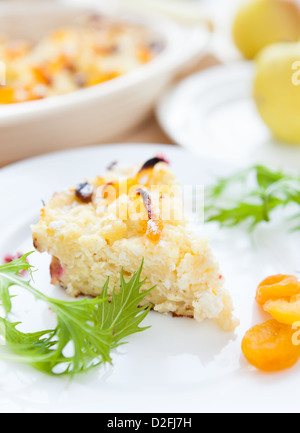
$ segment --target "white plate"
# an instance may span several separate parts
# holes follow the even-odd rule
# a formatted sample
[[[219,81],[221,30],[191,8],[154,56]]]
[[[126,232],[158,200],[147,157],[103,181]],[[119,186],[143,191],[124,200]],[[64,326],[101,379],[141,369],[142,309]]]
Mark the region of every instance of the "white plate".
[[[53,151],[109,141],[131,129],[148,116],[158,99],[176,74],[189,62],[202,57],[209,38],[209,32],[204,26],[193,29],[183,28],[169,20],[155,15],[134,12],[114,1],[99,0],[91,3],[87,1],[82,4],[73,5],[63,0],[59,4],[47,1],[29,4],[22,2],[0,2],[0,23],[1,31],[7,33],[12,37],[38,38],[56,28],[74,23],[79,16],[96,12],[127,21],[141,24],[150,29],[155,35],[159,35],[167,46],[154,60],[127,74],[104,83],[64,95],[20,104],[0,105],[0,161],[1,165],[28,157]]]
[[[214,250],[220,262],[236,307],[236,315],[241,319],[241,324],[234,334],[226,334],[210,321],[200,324],[190,319],[174,318],[151,312],[146,320],[146,324],[153,325],[151,329],[128,339],[130,343],[113,354],[114,366],[101,368],[72,380],[45,376],[26,366],[0,362],[0,411],[37,411],[162,412],[273,411],[299,410],[298,382],[300,378],[300,366],[283,373],[271,375],[261,374],[250,367],[241,355],[241,340],[246,330],[266,317],[256,305],[254,300],[256,285],[267,275],[284,272],[295,273],[299,268],[299,234],[288,234],[280,224],[268,228],[260,227],[251,240],[244,231],[219,230],[215,225],[207,225],[203,231],[210,236]],[[179,148],[155,145],[125,145],[119,146],[97,147],[47,155],[13,165],[0,171],[0,192],[1,202],[0,225],[0,256],[19,251],[23,252],[33,250],[29,225],[38,219],[42,199],[47,201],[53,192],[74,184],[86,177],[101,174],[108,164],[117,158],[128,163],[143,161],[158,153],[163,153],[170,159],[173,169],[183,184],[207,184],[218,174],[231,169],[210,158],[198,158]],[[16,319],[22,319],[27,330],[44,329],[53,326],[54,316],[41,302],[35,302],[28,294],[20,293],[15,302]],[[49,256],[36,253],[29,260],[40,269],[35,274],[35,286],[51,296],[66,297],[63,290],[51,286],[49,282]]]
[[[276,141],[269,130],[262,121],[256,109],[252,94],[254,71],[253,63],[248,62],[239,62],[224,66],[218,66],[193,75],[169,91],[161,100],[157,109],[157,117],[162,127],[175,142],[201,155],[215,156],[224,160],[238,162],[245,164],[256,162],[268,162],[288,166],[299,167],[300,147],[285,145]]]

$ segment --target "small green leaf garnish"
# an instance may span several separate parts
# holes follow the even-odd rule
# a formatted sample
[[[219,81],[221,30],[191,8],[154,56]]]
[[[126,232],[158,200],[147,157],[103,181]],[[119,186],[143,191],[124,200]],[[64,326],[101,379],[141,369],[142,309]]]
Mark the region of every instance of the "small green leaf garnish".
[[[0,266],[0,270],[4,273],[8,275],[12,275],[16,274],[20,276],[22,271],[30,272],[31,277],[32,275],[32,267],[27,261],[27,257],[31,255],[34,252],[29,252],[20,258],[12,261],[4,265]],[[9,289],[14,283],[8,278],[0,278],[0,303],[4,309],[7,315],[11,310],[11,297],[9,293]]]
[[[276,171],[261,165],[257,165],[227,178],[219,180],[217,184],[209,189],[207,193],[206,221],[210,222],[214,221],[219,223],[222,226],[231,227],[239,225],[247,221],[251,230],[262,222],[269,222],[272,218],[273,211],[278,208],[284,208],[291,204],[300,206],[300,177],[287,174],[281,171]],[[297,206],[295,208],[295,218],[300,218],[300,208],[297,210]]]
[[[54,329],[33,333],[23,333],[16,328],[21,323],[13,323],[6,318],[0,317],[0,329],[11,354],[5,354],[5,358],[26,363],[45,373],[58,375],[75,374],[85,372],[101,364],[111,363],[110,351],[122,344],[123,339],[132,334],[148,329],[139,326],[147,315],[151,307],[147,305],[143,307],[139,306],[152,289],[140,294],[140,290],[146,281],[140,281],[143,263],[130,281],[126,282],[122,271],[119,292],[114,292],[110,300],[108,296],[109,279],[105,284],[101,296],[93,299],[87,299],[71,302],[53,299],[36,290],[31,284],[18,275],[21,270],[32,271],[32,267],[25,261],[30,253],[21,258],[0,267],[0,299],[7,314],[11,311],[11,304],[9,290],[10,286],[17,286],[28,291],[38,299],[47,303],[57,316],[57,325]]]

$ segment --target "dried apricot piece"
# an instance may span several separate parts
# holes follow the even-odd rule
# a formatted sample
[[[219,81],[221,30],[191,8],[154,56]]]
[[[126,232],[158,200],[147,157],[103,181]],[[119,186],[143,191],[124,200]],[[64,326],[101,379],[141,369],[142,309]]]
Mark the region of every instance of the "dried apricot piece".
[[[271,300],[265,303],[263,309],[267,312],[272,315],[272,317],[278,321],[278,322],[283,323],[288,325],[292,325],[296,322],[300,322],[300,300],[298,299],[293,301],[289,301],[282,299],[277,300]]]
[[[267,372],[274,372],[290,368],[296,364],[300,357],[300,345],[293,344],[293,337],[295,332],[290,326],[279,323],[275,320],[271,320],[262,324],[255,326],[246,333],[242,343],[242,350],[249,363],[258,369]]]
[[[276,299],[287,298],[295,295],[300,294],[300,283],[296,277],[288,275],[275,275],[265,279],[258,287],[256,296],[256,300],[258,304],[262,306],[268,301],[272,299]]]
[[[160,217],[155,218],[157,219],[151,219],[147,222],[147,226],[146,235],[149,240],[155,244],[156,244],[160,241],[162,232],[164,227],[164,224]]]

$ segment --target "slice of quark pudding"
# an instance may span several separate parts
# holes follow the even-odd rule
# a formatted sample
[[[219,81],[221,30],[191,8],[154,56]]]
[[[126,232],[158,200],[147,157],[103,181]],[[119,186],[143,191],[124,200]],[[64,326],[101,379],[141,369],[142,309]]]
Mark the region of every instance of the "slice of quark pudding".
[[[142,165],[128,166],[117,163],[111,165],[106,174],[80,184],[74,188],[55,194],[48,204],[42,209],[40,221],[32,227],[34,246],[40,252],[47,252],[52,256],[51,271],[51,284],[63,286],[71,296],[86,295],[99,296],[108,276],[110,280],[110,290],[119,286],[120,273],[123,268],[125,278],[129,278],[136,272],[144,258],[142,278],[147,280],[143,290],[156,286],[154,290],[147,296],[145,302],[151,303],[155,311],[193,318],[200,322],[207,318],[216,321],[225,330],[230,331],[234,330],[238,322],[232,315],[233,307],[229,294],[224,288],[224,281],[218,265],[209,246],[208,239],[198,237],[191,232],[184,216],[182,200],[180,194],[180,188],[166,160],[157,156]]]

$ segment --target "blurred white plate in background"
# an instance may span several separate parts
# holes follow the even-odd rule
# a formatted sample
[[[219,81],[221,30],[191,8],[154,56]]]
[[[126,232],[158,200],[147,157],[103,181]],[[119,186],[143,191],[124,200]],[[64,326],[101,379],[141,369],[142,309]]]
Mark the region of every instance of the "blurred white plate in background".
[[[254,74],[254,65],[249,62],[238,62],[233,64],[219,66],[194,74],[169,91],[162,99],[157,108],[157,117],[162,127],[172,140],[198,154],[203,155],[217,157],[223,160],[247,164],[258,162],[271,163],[286,167],[300,167],[300,147],[282,144],[276,141],[259,116],[252,95],[252,89]]]

